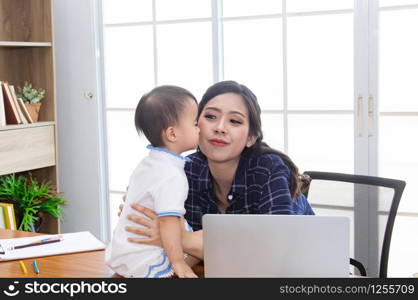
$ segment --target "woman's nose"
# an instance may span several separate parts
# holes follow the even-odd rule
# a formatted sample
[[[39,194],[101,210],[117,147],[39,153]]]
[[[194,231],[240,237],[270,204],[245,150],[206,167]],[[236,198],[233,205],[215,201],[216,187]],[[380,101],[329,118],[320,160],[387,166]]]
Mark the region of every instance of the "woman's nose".
[[[218,133],[225,134],[227,131],[225,127],[225,122],[223,120],[219,120],[219,123],[218,121],[215,127],[215,132]]]

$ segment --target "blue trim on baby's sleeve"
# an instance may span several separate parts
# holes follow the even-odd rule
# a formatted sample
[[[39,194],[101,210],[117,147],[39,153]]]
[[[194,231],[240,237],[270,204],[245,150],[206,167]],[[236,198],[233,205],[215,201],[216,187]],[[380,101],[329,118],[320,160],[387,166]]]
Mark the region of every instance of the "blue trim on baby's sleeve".
[[[182,214],[181,214],[177,212],[163,212],[165,213],[161,213],[157,214],[158,217],[173,216],[182,217]]]

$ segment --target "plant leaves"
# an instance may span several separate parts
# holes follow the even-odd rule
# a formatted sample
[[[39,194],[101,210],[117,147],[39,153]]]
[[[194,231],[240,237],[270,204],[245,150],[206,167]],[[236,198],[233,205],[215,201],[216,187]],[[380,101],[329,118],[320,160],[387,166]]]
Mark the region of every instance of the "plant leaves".
[[[0,176],[0,202],[5,202],[14,204],[16,214],[18,219],[20,219],[20,224],[18,228],[20,230],[30,231],[32,227],[39,218],[37,215],[41,212],[49,214],[59,219],[63,220],[62,210],[61,206],[66,205],[68,201],[59,196],[59,195],[49,182],[44,182],[40,183],[31,177],[30,173],[28,178],[21,175],[17,177],[14,173],[9,175]]]

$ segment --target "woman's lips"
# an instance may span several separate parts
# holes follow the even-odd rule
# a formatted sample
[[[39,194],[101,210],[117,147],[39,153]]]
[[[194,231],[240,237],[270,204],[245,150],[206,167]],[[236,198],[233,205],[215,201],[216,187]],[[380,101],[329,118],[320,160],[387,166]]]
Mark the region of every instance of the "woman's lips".
[[[226,142],[221,140],[215,139],[211,140],[209,140],[210,144],[214,145],[212,146],[223,147],[228,145],[228,143]]]

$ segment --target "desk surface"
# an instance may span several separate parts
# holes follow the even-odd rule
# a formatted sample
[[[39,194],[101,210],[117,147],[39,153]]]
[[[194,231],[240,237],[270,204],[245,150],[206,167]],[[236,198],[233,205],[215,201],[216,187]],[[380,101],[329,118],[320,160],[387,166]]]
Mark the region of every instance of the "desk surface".
[[[35,274],[32,263],[35,258],[25,259],[23,260],[27,268],[28,274],[24,275],[17,260],[11,261],[0,262],[0,277],[26,277],[30,278],[53,277],[64,277],[68,278],[85,277],[111,277],[113,273],[105,264],[104,257],[104,250],[93,251],[44,257],[36,258],[37,263],[41,274]],[[0,229],[0,237],[1,239],[33,236],[42,234],[29,232]]]
[[[48,277],[81,278],[105,278],[112,277],[113,271],[105,265],[104,254],[104,250],[93,251],[69,254],[32,258],[23,260],[27,268],[28,274],[24,275],[17,260],[11,261],[0,262],[0,277],[11,278],[17,277],[36,278]],[[35,236],[43,234],[19,231],[0,229],[0,239]],[[198,265],[192,268],[199,277],[203,277],[204,271],[202,266]],[[35,273],[32,265],[35,258],[41,274]]]

